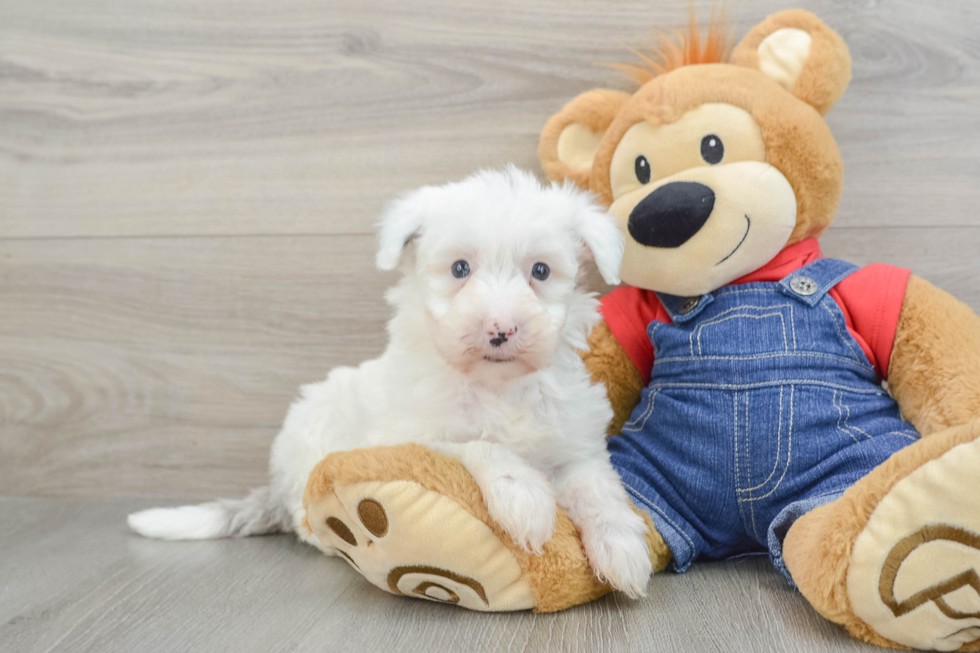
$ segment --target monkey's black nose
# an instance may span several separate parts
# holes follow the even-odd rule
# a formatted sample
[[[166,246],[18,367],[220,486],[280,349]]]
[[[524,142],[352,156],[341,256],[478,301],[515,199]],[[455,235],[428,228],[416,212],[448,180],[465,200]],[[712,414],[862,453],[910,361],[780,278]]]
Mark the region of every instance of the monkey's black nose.
[[[631,212],[628,222],[628,232],[640,244],[652,247],[673,248],[681,246],[698,232],[710,216],[714,206],[715,194],[708,186],[695,182],[671,182],[660,187],[643,199]]]

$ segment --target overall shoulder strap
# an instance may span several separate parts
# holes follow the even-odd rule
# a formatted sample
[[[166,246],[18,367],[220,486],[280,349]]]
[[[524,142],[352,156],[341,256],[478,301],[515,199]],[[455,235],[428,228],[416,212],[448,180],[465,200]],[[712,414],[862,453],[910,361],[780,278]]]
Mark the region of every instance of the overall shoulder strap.
[[[841,281],[858,270],[858,266],[841,260],[825,258],[821,258],[795,271],[780,281],[778,285],[780,291],[789,296],[811,307],[816,305],[835,286]]]
[[[710,293],[699,296],[692,296],[686,297],[670,295],[665,293],[657,293],[658,298],[671,319],[672,323],[682,323],[690,321],[697,317],[706,307],[714,301],[714,296]]]

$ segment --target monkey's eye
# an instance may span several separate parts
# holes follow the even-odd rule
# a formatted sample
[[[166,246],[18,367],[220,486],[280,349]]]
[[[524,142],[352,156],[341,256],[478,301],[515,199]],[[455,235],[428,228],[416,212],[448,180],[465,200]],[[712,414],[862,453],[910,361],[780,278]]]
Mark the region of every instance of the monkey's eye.
[[[645,156],[639,155],[635,160],[634,168],[637,179],[641,184],[647,184],[651,178],[651,170],[649,162]]]
[[[470,276],[470,266],[468,262],[464,260],[458,260],[451,265],[451,270],[454,277],[460,279]]]
[[[715,165],[723,159],[724,153],[724,146],[720,138],[713,134],[709,134],[702,139],[700,147],[700,152],[704,161],[711,165]]]
[[[550,270],[549,266],[541,262],[537,262],[532,267],[531,272],[531,276],[535,279],[542,281],[546,280],[550,274]]]

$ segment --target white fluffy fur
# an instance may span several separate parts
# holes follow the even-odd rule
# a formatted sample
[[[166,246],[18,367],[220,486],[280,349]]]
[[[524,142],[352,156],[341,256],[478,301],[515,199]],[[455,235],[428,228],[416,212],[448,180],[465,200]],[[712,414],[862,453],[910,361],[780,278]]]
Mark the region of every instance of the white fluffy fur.
[[[522,547],[537,552],[553,533],[556,499],[581,530],[585,550],[597,574],[633,597],[643,594],[651,570],[643,520],[633,512],[605,448],[605,428],[613,415],[603,387],[593,383],[577,351],[585,348],[587,334],[598,319],[596,298],[577,287],[581,262],[591,254],[605,280],[615,284],[624,242],[612,218],[586,194],[568,185],[543,187],[531,176],[512,167],[504,171],[480,172],[458,183],[420,189],[395,200],[381,219],[377,265],[384,270],[400,268],[404,276],[386,297],[396,312],[388,327],[390,342],[384,354],[355,368],[336,367],[324,382],[304,386],[271,450],[271,488],[255,491],[245,500],[146,511],[129,516],[130,527],[146,536],[173,539],[208,538],[286,530],[302,533],[303,493],[311,469],[330,452],[417,441],[461,460],[481,488],[491,515]],[[469,262],[470,275],[458,280],[450,270],[458,259]],[[544,281],[531,278],[532,266],[540,261],[551,269]],[[302,538],[331,553],[311,535]]]

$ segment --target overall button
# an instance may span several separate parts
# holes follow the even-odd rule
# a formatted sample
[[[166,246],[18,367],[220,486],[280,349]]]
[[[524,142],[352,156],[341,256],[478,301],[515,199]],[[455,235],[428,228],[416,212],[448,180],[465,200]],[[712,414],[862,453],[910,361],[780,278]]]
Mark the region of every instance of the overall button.
[[[792,279],[790,283],[790,287],[793,291],[802,296],[810,296],[817,292],[818,288],[818,283],[811,278],[804,276],[797,276]]]
[[[689,313],[695,309],[698,305],[700,301],[700,297],[689,297],[681,304],[679,308],[679,312],[681,315],[685,315]]]

